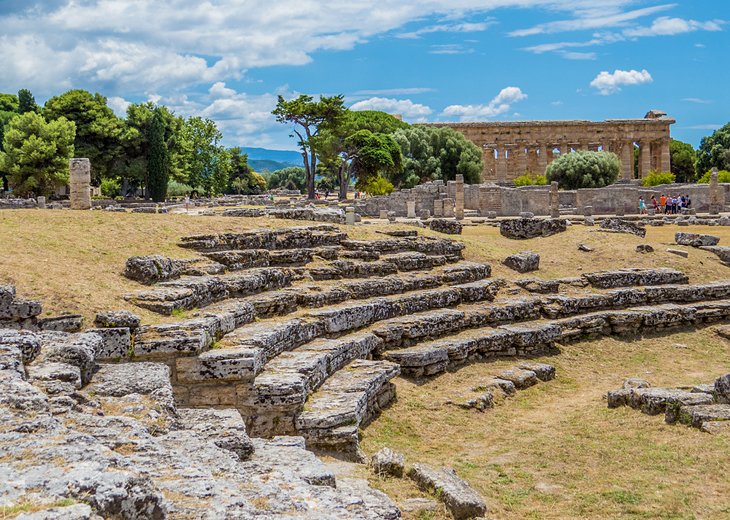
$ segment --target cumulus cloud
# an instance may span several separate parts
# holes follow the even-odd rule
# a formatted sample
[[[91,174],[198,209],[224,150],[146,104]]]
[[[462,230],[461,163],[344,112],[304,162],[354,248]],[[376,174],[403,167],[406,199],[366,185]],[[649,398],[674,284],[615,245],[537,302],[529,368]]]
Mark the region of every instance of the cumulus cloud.
[[[601,95],[608,95],[616,93],[620,91],[622,86],[626,86],[639,85],[651,83],[653,79],[649,72],[645,69],[640,71],[634,70],[625,71],[616,69],[612,74],[606,71],[601,72],[591,81],[590,86],[597,89]]]
[[[487,30],[491,26],[496,24],[496,20],[491,19],[483,22],[470,22],[446,24],[440,24],[423,27],[414,31],[401,33],[396,35],[398,38],[411,39],[419,38],[425,34],[441,32],[461,33],[480,32]]]
[[[409,99],[400,99],[377,97],[373,97],[368,99],[356,102],[349,108],[352,110],[377,110],[392,114],[399,114],[405,119],[419,121],[423,121],[426,117],[432,113],[432,109],[426,105],[415,103]]]
[[[443,110],[442,115],[448,117],[458,117],[463,121],[481,119],[486,119],[491,118],[509,111],[512,104],[523,100],[527,98],[520,88],[511,86],[503,89],[488,104],[474,105],[452,105],[448,106]]]
[[[131,103],[123,98],[118,96],[113,96],[108,98],[107,99],[107,104],[114,112],[118,117],[126,117],[127,108],[129,107]]]

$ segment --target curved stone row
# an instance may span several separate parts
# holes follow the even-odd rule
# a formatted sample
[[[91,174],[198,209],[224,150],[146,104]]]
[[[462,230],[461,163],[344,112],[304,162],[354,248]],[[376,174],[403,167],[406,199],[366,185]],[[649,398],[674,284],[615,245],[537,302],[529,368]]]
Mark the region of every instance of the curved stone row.
[[[718,378],[712,384],[701,384],[690,387],[674,388],[652,388],[647,381],[631,378],[626,380],[622,388],[608,392],[606,397],[609,408],[628,406],[649,415],[665,414],[665,422],[671,424],[679,422],[702,430],[709,433],[730,433],[730,372]]]

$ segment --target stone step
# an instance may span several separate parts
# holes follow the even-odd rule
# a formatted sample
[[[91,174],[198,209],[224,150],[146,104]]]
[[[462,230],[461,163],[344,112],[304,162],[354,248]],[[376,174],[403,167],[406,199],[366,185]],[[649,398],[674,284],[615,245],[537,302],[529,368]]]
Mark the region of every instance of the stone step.
[[[337,339],[317,339],[292,351],[284,352],[266,364],[262,372],[257,375],[249,391],[238,393],[238,408],[245,417],[249,430],[253,435],[267,437],[274,435],[291,435],[296,433],[295,418],[303,409],[306,399],[333,374],[352,361],[358,359],[367,359],[382,342],[376,335],[366,332],[359,332]]]
[[[461,253],[465,246],[462,242],[446,239],[422,236],[414,237],[403,237],[381,240],[352,240],[348,239],[341,242],[342,247],[349,250],[366,251],[375,252],[379,254],[398,253],[413,251],[433,255],[441,255],[458,260],[461,258]]]
[[[450,468],[435,468],[422,464],[415,464],[408,472],[408,476],[422,489],[435,494],[445,505],[455,520],[466,520],[484,516],[488,510],[484,499]]]
[[[332,452],[358,459],[362,457],[359,449],[358,430],[395,397],[395,386],[389,381],[401,372],[397,364],[381,361],[356,360],[330,377],[307,401],[304,410],[296,419],[296,429],[305,439],[308,448],[317,451]]]
[[[230,298],[255,294],[288,286],[300,276],[294,271],[286,268],[259,268],[249,270],[245,273],[224,275],[188,276],[175,280],[159,283],[153,288],[125,296],[125,299],[139,306],[159,313],[168,315],[177,310],[187,310],[208,305],[212,303]]]
[[[653,331],[671,327],[721,320],[730,318],[730,299],[681,305],[673,304],[638,307],[627,310],[605,310],[561,319],[529,321],[523,323],[497,326],[485,326],[466,330],[446,338],[420,343],[414,346],[397,350],[388,350],[381,353],[383,358],[401,365],[402,374],[416,377],[433,375],[474,357],[515,356],[531,356],[544,353],[550,350],[555,342],[571,341],[584,336],[635,333],[645,329]]]
[[[202,252],[254,249],[266,249],[271,250],[308,248],[339,245],[341,241],[347,238],[346,233],[340,232],[336,226],[323,224],[310,226],[275,229],[260,229],[250,230],[240,233],[226,233],[214,235],[198,235],[183,237],[179,246]]]
[[[259,249],[252,249],[217,251],[202,253],[206,257],[225,266],[230,271],[234,271],[258,267],[281,266],[291,267],[296,266],[303,266],[311,262],[317,257],[327,260],[335,260],[338,256],[338,246],[325,246],[324,247],[277,250]]]

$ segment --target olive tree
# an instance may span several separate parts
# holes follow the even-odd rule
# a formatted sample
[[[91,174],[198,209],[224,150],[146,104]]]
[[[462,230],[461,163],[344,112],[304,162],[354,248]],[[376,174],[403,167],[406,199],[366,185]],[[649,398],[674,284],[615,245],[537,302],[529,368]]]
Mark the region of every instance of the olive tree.
[[[549,182],[557,181],[563,189],[597,188],[612,184],[618,179],[620,171],[620,160],[615,154],[608,152],[577,151],[559,157],[547,167],[546,174]]]

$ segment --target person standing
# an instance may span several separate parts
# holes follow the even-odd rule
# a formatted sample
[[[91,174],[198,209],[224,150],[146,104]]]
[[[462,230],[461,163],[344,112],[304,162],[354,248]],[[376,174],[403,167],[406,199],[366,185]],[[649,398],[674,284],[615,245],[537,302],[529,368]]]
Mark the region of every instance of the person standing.
[[[645,201],[643,197],[639,197],[639,210],[640,214],[647,214]]]
[[[666,205],[667,197],[662,193],[660,197],[659,206],[660,204],[660,212],[664,214],[665,212],[666,214]]]

